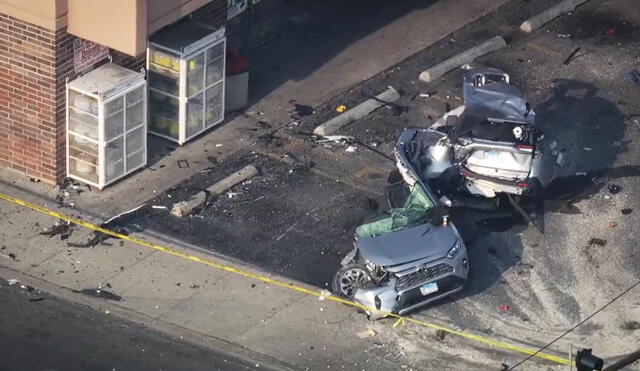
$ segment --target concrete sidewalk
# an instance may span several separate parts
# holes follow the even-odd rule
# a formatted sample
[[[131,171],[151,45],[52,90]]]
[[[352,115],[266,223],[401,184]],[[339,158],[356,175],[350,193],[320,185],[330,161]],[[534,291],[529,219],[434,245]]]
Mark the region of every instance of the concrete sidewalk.
[[[286,369],[323,369],[332,368],[378,370],[401,369],[480,369],[489,364],[498,365],[507,357],[519,357],[453,336],[444,338],[432,329],[406,325],[393,329],[391,319],[371,322],[353,309],[331,301],[262,282],[129,242],[109,239],[110,246],[100,245],[93,248],[69,248],[59,235],[49,238],[40,234],[55,223],[55,218],[1,200],[0,206],[0,278],[16,279],[70,301],[84,304],[110,315],[120,316],[181,339],[228,352],[242,359],[249,359],[265,368]],[[12,186],[0,185],[0,192],[55,209],[38,196]],[[253,274],[261,274],[249,267],[229,263],[200,252],[160,243],[201,259],[219,262]],[[124,298],[118,302],[86,296],[77,291],[100,286]],[[90,232],[77,225],[69,240],[74,240]],[[319,290],[292,281],[291,284],[317,292]],[[281,277],[269,276],[274,279],[290,283]],[[68,209],[59,212],[69,213]]]

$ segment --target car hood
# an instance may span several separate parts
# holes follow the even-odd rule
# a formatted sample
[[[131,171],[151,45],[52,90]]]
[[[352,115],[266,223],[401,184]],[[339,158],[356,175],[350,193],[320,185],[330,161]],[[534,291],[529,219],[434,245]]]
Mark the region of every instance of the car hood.
[[[443,257],[455,243],[459,237],[455,229],[451,224],[436,226],[429,224],[422,224],[414,226],[382,235],[373,237],[360,237],[356,242],[358,248],[363,257],[368,261],[379,266],[393,266],[427,258],[434,260]]]

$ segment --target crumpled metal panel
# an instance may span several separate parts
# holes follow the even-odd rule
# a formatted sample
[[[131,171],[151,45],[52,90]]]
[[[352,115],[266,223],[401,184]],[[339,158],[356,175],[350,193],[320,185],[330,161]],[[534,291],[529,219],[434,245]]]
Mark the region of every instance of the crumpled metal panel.
[[[486,149],[484,150],[476,150],[468,157],[465,163],[468,169],[478,174],[508,180],[523,180],[528,177],[532,164],[533,157],[531,153],[519,152],[515,150],[511,151],[507,151],[492,149]]]

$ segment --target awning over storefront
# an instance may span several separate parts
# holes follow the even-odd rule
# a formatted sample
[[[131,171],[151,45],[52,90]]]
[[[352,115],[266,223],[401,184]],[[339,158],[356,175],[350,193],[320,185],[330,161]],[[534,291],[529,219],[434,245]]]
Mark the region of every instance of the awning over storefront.
[[[0,12],[31,22],[55,31],[67,26],[69,33],[82,38],[114,49],[132,56],[136,56],[146,51],[148,35],[184,17],[207,4],[213,0],[120,0],[98,1],[76,0],[0,0]]]

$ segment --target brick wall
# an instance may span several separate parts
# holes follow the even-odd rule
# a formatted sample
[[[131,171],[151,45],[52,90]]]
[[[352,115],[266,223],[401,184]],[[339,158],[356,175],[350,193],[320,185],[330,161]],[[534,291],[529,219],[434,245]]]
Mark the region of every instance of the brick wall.
[[[73,65],[73,42],[77,37],[67,33],[66,28],[55,32],[0,13],[0,166],[11,168],[32,177],[51,183],[59,182],[66,176],[65,142],[65,91],[67,79],[72,80],[77,77]],[[193,19],[212,26],[218,26],[226,22],[226,0],[216,0],[193,13]],[[145,65],[145,55],[132,57],[111,49],[110,53],[115,63],[134,70],[138,70]]]
[[[71,81],[77,77],[73,65],[73,43],[76,37],[67,33],[65,29],[54,32],[0,13],[0,166],[8,167],[47,182],[56,183],[65,177],[65,89],[67,77]],[[144,65],[144,54],[136,58],[115,51],[111,51],[114,62],[129,68],[138,69]]]
[[[56,118],[56,84],[55,73],[56,67],[55,34],[43,28],[0,14],[0,164],[51,182],[56,180],[58,173],[58,161],[56,157],[60,143]]]

